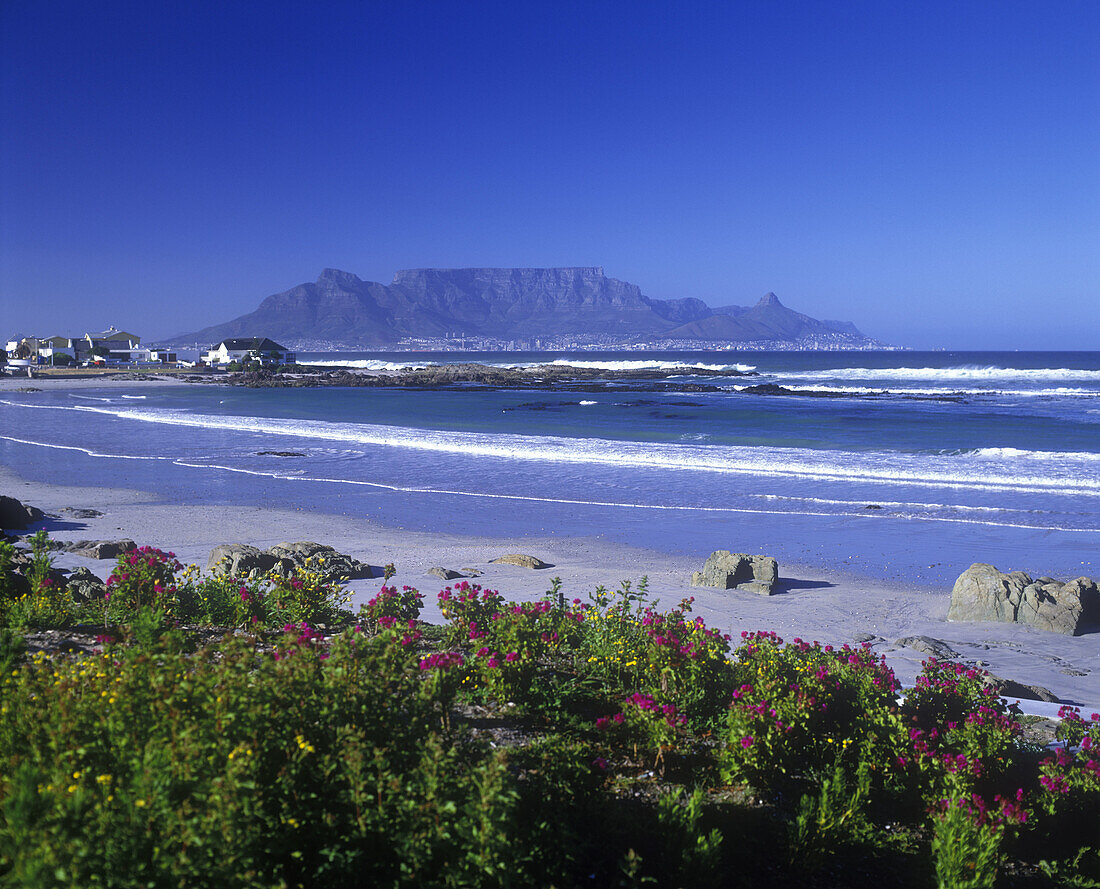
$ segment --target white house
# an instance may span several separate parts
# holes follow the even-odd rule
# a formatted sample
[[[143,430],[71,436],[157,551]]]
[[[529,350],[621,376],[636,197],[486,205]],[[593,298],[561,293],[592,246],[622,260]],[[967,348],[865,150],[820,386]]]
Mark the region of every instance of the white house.
[[[257,362],[263,365],[273,365],[295,363],[296,355],[277,343],[265,337],[255,337],[253,338],[237,338],[224,340],[216,346],[211,348],[204,356],[204,361],[211,365],[222,365],[236,362],[240,363]]]

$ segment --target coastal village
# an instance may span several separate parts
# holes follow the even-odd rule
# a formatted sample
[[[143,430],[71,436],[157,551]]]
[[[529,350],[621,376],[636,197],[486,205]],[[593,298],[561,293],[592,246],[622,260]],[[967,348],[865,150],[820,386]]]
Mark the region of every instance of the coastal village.
[[[196,361],[181,360],[176,351],[166,348],[142,347],[140,336],[112,327],[100,332],[88,332],[79,337],[57,336],[38,337],[34,336],[14,337],[6,342],[4,355],[8,371],[15,373],[30,372],[39,367],[92,367],[149,368],[206,366],[221,367],[252,365],[271,366],[294,363],[296,354],[266,337],[236,338],[226,339],[210,347]]]

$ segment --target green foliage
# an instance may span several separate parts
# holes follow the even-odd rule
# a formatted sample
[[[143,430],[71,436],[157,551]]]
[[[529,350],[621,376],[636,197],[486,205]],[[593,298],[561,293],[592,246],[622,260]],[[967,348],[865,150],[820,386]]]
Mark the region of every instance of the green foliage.
[[[0,675],[5,675],[11,672],[16,665],[21,661],[26,648],[24,639],[14,630],[4,627],[0,627]]]
[[[897,684],[892,672],[867,649],[833,648],[796,639],[790,646],[773,633],[746,634],[737,654],[736,674],[739,685],[726,718],[725,747],[721,759],[724,777],[732,781],[746,781],[759,789],[792,790],[814,784],[839,761],[852,775],[861,756],[874,758],[870,766],[882,784],[889,783],[897,771],[896,759],[900,746],[900,724],[895,712]]]
[[[250,640],[236,639],[190,658],[166,651],[114,648],[101,658],[66,663],[41,657],[3,682],[5,709],[0,731],[0,880],[19,885],[357,885],[494,886],[517,878],[509,846],[517,792],[503,759],[440,733],[422,694],[414,656],[391,639],[346,635],[326,648],[306,633],[286,637],[275,657],[258,652]]]
[[[989,889],[994,886],[1001,857],[1001,842],[1004,831],[1003,826],[983,822],[975,817],[967,800],[952,800],[945,811],[935,820],[932,845],[938,889]]]
[[[670,872],[667,885],[690,887],[714,885],[721,878],[723,832],[716,828],[706,830],[703,825],[705,794],[700,787],[689,792],[666,792],[658,799],[656,816],[659,830],[663,840],[662,856]]]
[[[847,848],[866,841],[873,835],[874,829],[867,812],[871,789],[870,760],[861,759],[853,781],[839,760],[831,775],[822,781],[819,794],[802,795],[796,816],[791,826],[789,852],[792,869],[816,873],[833,857]]]
[[[383,584],[378,595],[369,600],[366,605],[361,606],[358,617],[359,625],[368,632],[375,633],[384,628],[390,628],[396,624],[407,625],[418,620],[422,607],[423,596],[416,589],[406,586],[399,593],[395,587],[390,587]]]
[[[15,546],[5,539],[0,539],[0,626],[6,619],[6,612],[11,603],[17,596],[17,585],[12,566],[12,562],[15,552]]]
[[[171,554],[145,548],[118,560],[104,605],[74,605],[49,583],[49,546],[38,537],[35,593],[8,606],[24,622],[84,618],[106,607],[115,626],[101,656],[25,656],[17,634],[0,631],[0,885],[257,886],[818,885],[855,865],[870,885],[949,886],[989,886],[1004,855],[1049,859],[1035,867],[1084,886],[1098,857],[1087,853],[1100,805],[1100,720],[1063,708],[1063,734],[1074,749],[1041,755],[1020,745],[1017,722],[977,670],[931,660],[899,706],[895,676],[867,650],[784,642],[772,633],[746,634],[731,663],[728,638],[690,618],[691,600],[665,612],[649,601],[645,583],[566,602],[556,582],[542,601],[518,603],[464,582],[439,597],[447,628],[419,625],[420,594],[385,586],[355,617],[341,608],[346,595],[316,570],[246,579],[183,569]],[[220,645],[193,652],[176,621],[236,627],[284,627],[284,635],[228,636]],[[316,620],[347,627],[327,639]]]
[[[31,539],[31,562],[25,573],[29,591],[9,602],[6,609],[5,621],[14,629],[63,627],[73,623],[77,615],[77,607],[66,587],[51,579],[52,560],[47,532],[40,530]],[[10,588],[14,588],[14,580],[8,575],[4,583]],[[10,564],[11,553],[7,557]]]
[[[115,569],[107,580],[107,603],[105,617],[107,621],[117,623],[128,622],[146,609],[160,613],[164,619],[182,617],[182,612],[176,577],[183,568],[174,555],[151,547],[142,547],[118,556]]]

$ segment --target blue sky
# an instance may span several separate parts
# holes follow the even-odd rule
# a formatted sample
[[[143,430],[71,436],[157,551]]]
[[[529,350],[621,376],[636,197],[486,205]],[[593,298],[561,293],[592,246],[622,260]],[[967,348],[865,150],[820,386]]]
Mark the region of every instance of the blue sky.
[[[1100,349],[1100,4],[1093,2],[803,2],[671,3],[157,2],[2,0],[0,21],[0,336],[122,327],[151,338],[193,330],[252,310],[264,296],[313,279],[329,265],[381,282],[407,267],[597,265],[657,298],[693,296],[715,305],[754,302],[768,290],[808,315],[854,320],[870,335],[915,347]]]

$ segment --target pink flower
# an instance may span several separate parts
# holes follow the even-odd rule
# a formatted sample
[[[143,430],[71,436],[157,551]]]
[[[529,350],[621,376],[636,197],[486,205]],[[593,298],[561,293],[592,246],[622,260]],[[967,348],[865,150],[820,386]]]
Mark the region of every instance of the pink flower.
[[[754,736],[746,736],[741,738],[740,743],[743,749],[747,749],[753,745],[754,741]]]

